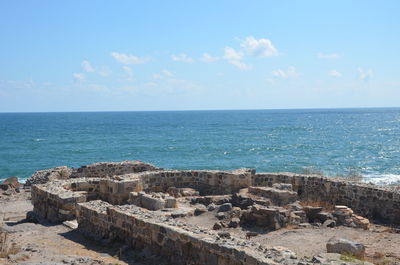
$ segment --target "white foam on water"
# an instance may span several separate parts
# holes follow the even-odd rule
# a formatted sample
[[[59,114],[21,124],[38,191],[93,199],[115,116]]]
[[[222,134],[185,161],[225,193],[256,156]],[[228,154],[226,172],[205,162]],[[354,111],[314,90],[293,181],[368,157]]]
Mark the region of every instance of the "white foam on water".
[[[370,174],[368,175],[364,175],[364,181],[368,183],[372,182],[371,183],[379,185],[391,185],[400,184],[400,175],[394,174]]]

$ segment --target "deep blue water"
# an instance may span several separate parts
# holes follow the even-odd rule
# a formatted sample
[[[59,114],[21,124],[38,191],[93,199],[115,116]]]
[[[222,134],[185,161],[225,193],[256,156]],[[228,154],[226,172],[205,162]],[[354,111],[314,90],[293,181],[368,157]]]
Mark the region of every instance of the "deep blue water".
[[[0,179],[14,175],[24,178],[28,177],[37,170],[63,165],[74,167],[100,161],[141,160],[166,168],[183,169],[233,169],[241,167],[251,167],[261,171],[291,171],[301,173],[306,168],[318,169],[330,175],[346,173],[350,171],[357,171],[374,181],[400,180],[400,108],[389,109],[347,109],[212,111],[129,112],[44,113],[0,113]]]

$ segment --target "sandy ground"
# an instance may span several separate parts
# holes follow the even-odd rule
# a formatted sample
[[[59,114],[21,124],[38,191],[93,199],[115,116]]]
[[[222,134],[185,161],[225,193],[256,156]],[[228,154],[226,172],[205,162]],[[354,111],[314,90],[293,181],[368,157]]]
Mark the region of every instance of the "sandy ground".
[[[296,252],[298,256],[307,256],[311,257],[320,253],[326,253],[326,243],[331,237],[336,236],[346,238],[364,244],[366,248],[367,260],[376,264],[400,264],[400,233],[396,230],[391,229],[387,227],[373,225],[370,230],[357,229],[341,226],[333,228],[327,228],[310,226],[309,228],[298,228],[282,229],[274,231],[265,231],[253,227],[249,228],[244,227],[234,228],[222,228],[221,231],[226,231],[237,237],[245,239],[247,231],[255,231],[261,234],[250,239],[266,246],[282,246],[290,249]],[[192,216],[181,219],[191,224],[200,226],[208,229],[212,229],[214,223],[220,221],[215,217],[216,211],[207,212],[199,216]]]
[[[127,247],[117,242],[109,243],[105,242],[103,243],[85,238],[78,232],[61,224],[57,225],[32,223],[24,221],[27,212],[33,208],[30,202],[30,193],[21,191],[21,193],[10,196],[0,196],[0,231],[7,232],[7,241],[9,246],[14,246],[17,253],[8,257],[0,258],[0,264],[46,264],[50,265],[61,264],[65,265],[68,264],[73,265],[84,264],[101,265],[105,264],[120,265],[133,264],[137,265],[164,264],[158,257],[152,257],[150,253],[135,253],[132,251],[126,251]]]

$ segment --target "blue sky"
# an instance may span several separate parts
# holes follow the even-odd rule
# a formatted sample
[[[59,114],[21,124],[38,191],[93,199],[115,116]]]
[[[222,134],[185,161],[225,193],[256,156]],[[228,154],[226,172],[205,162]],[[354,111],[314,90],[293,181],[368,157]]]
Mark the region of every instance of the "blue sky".
[[[0,1],[0,112],[17,111],[89,111],[136,110],[236,109],[317,108],[350,107],[400,107],[400,1],[183,1]]]

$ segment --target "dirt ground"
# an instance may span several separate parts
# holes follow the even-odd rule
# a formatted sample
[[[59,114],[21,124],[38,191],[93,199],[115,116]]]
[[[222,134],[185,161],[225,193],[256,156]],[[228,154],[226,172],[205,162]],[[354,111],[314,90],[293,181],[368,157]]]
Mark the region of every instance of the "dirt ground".
[[[331,237],[336,236],[349,239],[364,244],[366,248],[366,260],[376,264],[384,264],[389,265],[400,264],[400,231],[383,226],[373,225],[370,230],[358,229],[341,226],[333,228],[318,227],[312,226],[304,228],[285,228],[274,231],[264,231],[255,227],[223,228],[219,231],[226,231],[235,236],[244,239],[246,238],[246,233],[250,231],[254,231],[261,234],[250,239],[254,241],[258,242],[266,246],[283,246],[296,252],[298,256],[312,256],[326,252],[326,243]],[[198,216],[193,216],[180,218],[188,223],[209,229],[212,229],[214,223],[220,221],[215,217],[216,211],[204,213]]]

